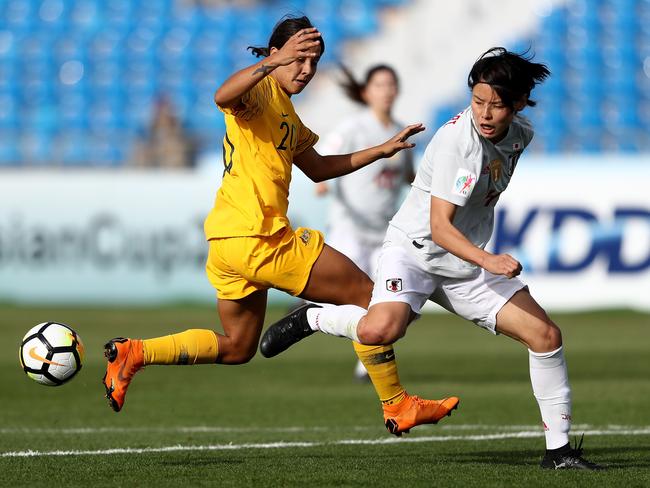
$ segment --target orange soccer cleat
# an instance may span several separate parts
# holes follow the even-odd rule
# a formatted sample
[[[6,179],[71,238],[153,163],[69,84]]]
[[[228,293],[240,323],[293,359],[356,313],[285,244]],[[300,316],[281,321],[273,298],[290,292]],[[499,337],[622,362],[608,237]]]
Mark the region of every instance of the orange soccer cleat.
[[[407,394],[405,398],[397,404],[383,406],[385,425],[390,433],[400,437],[404,433],[409,433],[410,429],[418,425],[425,424],[435,424],[441,419],[446,416],[450,416],[452,411],[458,408],[459,400],[457,397],[450,397],[439,400],[428,400],[422,399],[417,396],[412,396]]]
[[[103,378],[103,382],[106,392],[106,396],[112,409],[117,413],[122,409],[128,387],[135,373],[143,367],[144,363],[144,358],[142,340],[119,338],[114,338],[105,344],[105,355],[108,361],[106,373]]]

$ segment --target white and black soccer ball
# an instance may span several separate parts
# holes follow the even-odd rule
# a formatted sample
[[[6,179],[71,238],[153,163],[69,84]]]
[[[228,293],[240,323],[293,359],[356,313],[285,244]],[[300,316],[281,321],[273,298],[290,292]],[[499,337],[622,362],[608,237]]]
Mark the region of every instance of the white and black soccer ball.
[[[61,323],[49,322],[44,322],[30,329],[24,337],[19,350],[19,356],[21,364],[26,374],[35,381],[45,386],[59,386],[72,379],[81,368],[84,356],[84,346],[78,334],[70,327]]]

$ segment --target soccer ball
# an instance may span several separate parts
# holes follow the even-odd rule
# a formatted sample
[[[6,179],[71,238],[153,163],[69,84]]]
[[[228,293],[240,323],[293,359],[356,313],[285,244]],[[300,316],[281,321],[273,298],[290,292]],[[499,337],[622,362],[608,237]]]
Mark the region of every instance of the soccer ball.
[[[81,368],[84,355],[84,347],[80,338],[74,330],[66,325],[53,322],[44,322],[30,329],[24,337],[19,350],[19,356],[21,364],[26,374],[35,381],[45,386],[60,386],[74,377]]]

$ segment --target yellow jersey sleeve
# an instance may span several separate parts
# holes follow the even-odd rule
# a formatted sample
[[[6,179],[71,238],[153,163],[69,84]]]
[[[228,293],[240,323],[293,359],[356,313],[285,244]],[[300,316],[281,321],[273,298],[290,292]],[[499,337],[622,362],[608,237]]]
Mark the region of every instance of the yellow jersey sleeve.
[[[220,110],[226,114],[231,115],[244,120],[250,120],[258,116],[262,113],[269,102],[272,98],[272,90],[270,84],[265,82],[268,76],[247,92],[242,98],[239,105],[233,108],[225,107],[217,105]]]
[[[297,115],[289,98],[272,76],[267,76],[243,97],[242,103],[235,109],[220,108],[224,114],[226,131],[223,141],[223,179],[216,196],[214,206],[203,224],[207,239],[238,236],[271,235],[290,225],[287,216],[289,188],[294,157],[314,145],[319,137],[305,126]]]

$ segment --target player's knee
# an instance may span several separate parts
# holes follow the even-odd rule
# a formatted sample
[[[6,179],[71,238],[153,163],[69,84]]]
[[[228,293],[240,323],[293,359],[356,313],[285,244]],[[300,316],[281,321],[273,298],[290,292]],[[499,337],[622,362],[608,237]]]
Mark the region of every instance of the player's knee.
[[[251,352],[247,351],[232,353],[227,356],[227,364],[234,365],[244,364],[249,362],[255,355],[255,351]]]
[[[256,351],[256,347],[250,347],[233,344],[234,346],[227,351],[223,351],[219,358],[223,364],[235,365],[248,363],[255,355]]]
[[[549,319],[540,327],[536,339],[536,349],[541,352],[552,351],[559,348],[562,344],[562,335],[560,329]]]
[[[397,322],[389,318],[385,318],[382,320],[375,320],[364,324],[357,331],[358,336],[361,343],[371,345],[384,345],[391,344],[403,336],[405,331]]]

